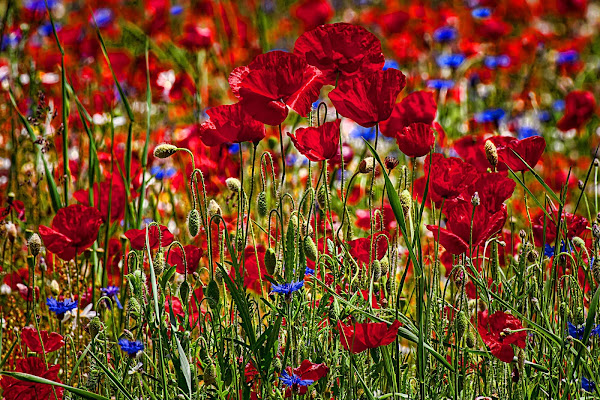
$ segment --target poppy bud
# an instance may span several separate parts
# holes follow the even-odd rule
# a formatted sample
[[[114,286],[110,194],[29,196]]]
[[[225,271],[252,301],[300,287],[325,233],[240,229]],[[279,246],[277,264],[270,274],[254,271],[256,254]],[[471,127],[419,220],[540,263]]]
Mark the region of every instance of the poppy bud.
[[[222,215],[222,212],[220,207],[218,203],[213,199],[211,199],[208,206],[208,212],[209,218],[211,218],[216,215]]]
[[[579,248],[583,248],[585,247],[585,243],[583,239],[577,236],[576,236],[572,238],[572,241],[575,246]]]
[[[527,258],[529,262],[534,263],[539,257],[539,253],[537,252],[538,251],[534,249],[527,254]]]
[[[200,216],[198,210],[194,209],[193,209],[189,212],[188,216],[187,223],[189,233],[191,237],[195,237],[197,236],[199,232],[200,222]]]
[[[240,180],[236,178],[231,177],[226,179],[226,184],[229,190],[230,190],[235,193],[239,193],[241,190],[241,184]]]
[[[561,302],[561,304],[559,306],[559,312],[562,317],[565,321],[570,319],[570,311],[566,302]]]
[[[374,260],[371,266],[373,279],[376,283],[381,277],[381,264],[379,260]]]
[[[136,319],[140,317],[142,313],[142,308],[139,302],[135,297],[131,297],[128,304],[127,311],[130,316]]]
[[[16,196],[14,192],[9,192],[7,196],[7,203],[11,206]]]
[[[321,209],[325,209],[327,205],[327,194],[325,185],[321,185],[317,193],[317,200],[318,204]]]
[[[60,288],[59,284],[56,280],[52,280],[50,284],[50,289],[53,295],[56,296],[60,293]]]
[[[216,380],[216,375],[215,366],[214,366],[211,361],[206,367],[204,370],[203,379],[205,384],[207,385],[211,385],[215,384]]]
[[[318,250],[316,245],[312,238],[310,236],[306,236],[304,239],[304,250],[308,259],[312,261],[316,261],[318,254]]]
[[[600,284],[600,259],[598,258],[596,258],[592,266],[591,270],[596,282]]]
[[[580,180],[578,180],[578,188],[581,190],[585,189],[584,188],[584,182]]]
[[[525,353],[521,348],[520,350],[517,357],[518,359],[518,364],[517,364],[520,371],[522,371],[524,367],[525,361]]]
[[[583,324],[584,320],[585,320],[584,311],[582,307],[577,307],[574,315],[574,319],[576,324],[579,325]]]
[[[390,171],[394,169],[399,164],[399,160],[397,158],[389,156],[387,156],[384,161],[385,163],[386,168]]]
[[[86,329],[92,338],[95,338],[102,329],[102,323],[99,318],[99,317],[96,316],[92,318],[87,326],[87,329]]]
[[[480,196],[479,196],[478,192],[475,192],[472,197],[471,200],[472,205],[475,206],[479,206],[481,202]]]
[[[178,148],[175,146],[170,144],[164,143],[157,145],[154,151],[154,156],[161,159],[165,159],[171,156],[177,152]]]
[[[264,259],[265,266],[269,275],[273,275],[275,273],[276,261],[277,263],[275,251],[270,247],[266,250],[265,254]]]
[[[28,242],[29,251],[31,255],[35,257],[38,255],[41,248],[41,240],[40,236],[36,233],[33,233],[29,239]]]
[[[400,195],[400,203],[402,207],[404,213],[405,219],[406,217],[407,219],[410,214],[411,207],[412,203],[411,193],[407,190],[403,190]]]
[[[364,174],[372,172],[374,168],[374,161],[373,157],[368,157],[364,159],[363,159],[359,165],[359,172]]]
[[[525,230],[521,229],[519,232],[519,236],[521,239],[521,241],[524,241],[527,236],[527,232],[526,234]]]
[[[164,271],[165,263],[164,249],[162,248],[163,247],[159,248],[154,258],[153,263],[154,271],[156,275],[156,276],[160,276],[163,272]]]
[[[277,372],[281,371],[282,367],[282,362],[280,358],[279,357],[275,357],[273,360],[273,366],[276,372],[277,370]]]
[[[381,271],[381,275],[383,276],[387,275],[387,274],[389,270],[389,260],[387,256],[384,256],[380,261]]]
[[[264,217],[266,216],[268,212],[267,203],[266,193],[263,191],[261,191],[258,196],[257,201],[257,207],[259,216]]]
[[[474,348],[475,344],[476,344],[476,340],[475,336],[472,331],[469,330],[466,337],[466,343],[469,348]]]
[[[486,157],[488,161],[492,166],[492,167],[496,168],[496,167],[498,163],[498,156],[497,149],[493,142],[489,141],[491,140],[486,140],[484,146]]]
[[[467,331],[469,323],[465,313],[461,310],[458,314],[456,321],[456,330],[457,336],[460,340],[461,339],[466,331]]]
[[[592,226],[592,233],[594,237],[597,241],[600,240],[600,227],[597,223],[593,223]]]
[[[209,282],[205,294],[211,308],[215,308],[218,303],[219,303],[220,297],[220,293],[219,288],[217,283],[214,279]]]

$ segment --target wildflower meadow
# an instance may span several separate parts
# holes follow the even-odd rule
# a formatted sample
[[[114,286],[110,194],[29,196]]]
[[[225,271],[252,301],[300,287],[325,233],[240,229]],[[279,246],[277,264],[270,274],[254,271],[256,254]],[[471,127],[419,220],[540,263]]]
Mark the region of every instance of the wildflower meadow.
[[[585,0],[0,0],[0,398],[7,400],[301,400],[417,400],[600,399],[600,121],[597,104],[600,93],[600,1]]]

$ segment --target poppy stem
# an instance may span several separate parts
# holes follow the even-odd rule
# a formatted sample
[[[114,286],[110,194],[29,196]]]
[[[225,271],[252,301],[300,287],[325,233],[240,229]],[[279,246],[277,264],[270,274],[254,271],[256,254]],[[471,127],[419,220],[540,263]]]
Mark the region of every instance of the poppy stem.
[[[283,125],[279,124],[279,131],[280,147],[281,151],[282,167],[282,175],[280,187],[282,191],[285,186],[286,165],[285,158],[284,144],[283,141],[282,126]]]

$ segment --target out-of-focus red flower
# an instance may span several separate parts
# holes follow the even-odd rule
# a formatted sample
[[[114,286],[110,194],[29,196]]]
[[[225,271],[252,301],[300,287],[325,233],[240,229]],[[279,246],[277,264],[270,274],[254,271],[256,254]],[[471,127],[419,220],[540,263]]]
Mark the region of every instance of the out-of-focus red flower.
[[[30,286],[28,286],[22,283],[16,283],[16,287],[20,295],[25,301],[30,302],[36,301],[39,300],[39,295],[40,291],[38,286],[35,286],[35,290]],[[34,298],[34,294],[35,292],[35,296]]]
[[[337,155],[339,151],[340,129],[341,119],[332,122],[328,122],[318,127],[299,128],[293,133],[287,133],[294,144],[298,151],[312,161],[319,161],[331,159]]]
[[[187,273],[190,274],[197,271],[199,264],[200,259],[203,255],[203,251],[199,248],[193,245],[185,245],[184,248],[187,267]],[[167,261],[171,266],[176,266],[176,272],[184,275],[185,271],[181,249],[179,246],[175,246],[170,249]]]
[[[350,351],[354,354],[360,353],[365,350],[391,344],[396,338],[398,330],[401,325],[400,321],[395,320],[390,327],[386,322],[374,323],[370,322],[360,323],[352,323],[345,325],[338,321],[338,328],[340,333],[340,337],[342,345],[345,349]]]
[[[452,254],[458,255],[468,251],[470,242],[472,244],[471,249],[481,245],[493,235],[501,230],[507,218],[506,206],[502,206],[500,210],[493,214],[488,212],[485,207],[475,206],[474,211],[472,202],[461,199],[457,199],[449,203],[445,208],[448,219],[446,225],[446,229],[441,229],[436,225],[427,225],[427,228],[432,232],[436,241],[439,233],[439,242],[446,250]]]
[[[200,126],[199,132],[202,142],[208,146],[218,146],[225,143],[233,143],[250,142],[257,143],[264,138],[266,133],[264,125],[250,116],[239,102],[232,105],[223,105],[211,108],[206,111],[210,118]]]
[[[396,103],[389,119],[382,121],[380,125],[381,133],[385,136],[393,138],[402,133],[404,129],[414,123],[420,123],[432,125],[437,112],[437,105],[435,101],[433,92],[427,91],[416,91],[411,93],[398,103]]]
[[[294,48],[294,53],[304,57],[309,64],[314,66],[323,72],[322,81],[326,84],[335,85],[339,78],[340,82],[349,78],[364,75],[381,70],[385,61],[379,39],[374,35],[362,27],[346,23],[338,23],[320,26],[300,36],[296,41]]]
[[[254,246],[247,246],[245,250],[245,261],[244,270],[242,271],[243,277],[243,283],[245,288],[257,294],[262,294],[260,282],[262,278],[263,288],[268,289],[269,282],[264,278],[268,276],[264,262],[264,258],[266,251],[265,247],[261,245],[257,245],[255,250]],[[229,273],[230,278],[234,281],[238,271],[232,267]],[[259,267],[260,269],[260,276],[259,273]]]
[[[368,237],[355,239],[348,242],[350,255],[357,260],[364,263],[369,264],[372,251],[373,259],[381,260],[386,255],[388,248],[388,242],[385,231],[382,231]]]
[[[587,10],[588,0],[556,0],[556,6],[558,11],[561,15],[580,16],[584,16]]]
[[[99,211],[94,208],[77,204],[62,208],[56,213],[50,228],[40,224],[39,229],[39,233],[44,243],[45,247],[60,258],[66,261],[72,259],[77,255],[82,253],[92,245],[97,237],[99,229],[102,224],[102,217]]]
[[[214,33],[210,26],[195,24],[197,23],[187,23],[184,27],[179,43],[184,47],[190,50],[195,51],[211,47],[214,41]]]
[[[431,169],[429,176],[430,190],[434,192],[438,196],[447,199],[451,199],[456,197],[462,193],[469,185],[473,184],[478,175],[474,167],[458,158],[452,157],[447,158],[438,153],[434,153],[425,159],[426,172],[428,170],[430,161],[429,159],[431,156]]]
[[[25,210],[25,206],[23,202],[19,200],[9,199],[7,207],[0,209],[0,221],[4,220],[12,211],[16,213],[16,217],[20,220],[24,222],[26,221]]]
[[[112,194],[111,191],[111,179],[105,180],[99,184],[95,184],[93,193],[94,199],[94,206],[99,209],[101,215],[105,220],[108,213],[109,203],[110,205],[110,221],[112,222],[117,221],[123,218],[126,204],[126,193],[121,179],[115,176],[115,177],[112,181]],[[90,206],[89,201],[89,190],[82,189],[73,193],[73,196],[77,201],[86,206]]]
[[[389,12],[382,15],[378,18],[378,22],[381,27],[388,35],[395,34],[402,32],[410,19],[410,15],[403,11],[392,11],[394,12]]]
[[[59,400],[63,398],[63,389],[59,387],[38,383],[22,381],[5,375],[0,381],[0,385],[3,390],[3,395],[6,400],[45,400],[54,399],[54,392]],[[43,360],[38,357],[30,357],[19,360],[17,363],[16,371],[33,375],[56,382],[62,383],[58,378],[58,374],[60,369],[60,365],[52,365],[47,369]]]
[[[65,343],[62,336],[55,332],[49,333],[45,330],[40,331],[38,336],[38,332],[35,328],[29,327],[24,327],[21,332],[21,338],[22,340],[30,350],[38,354],[53,352],[63,347]],[[42,342],[40,342],[39,336],[41,334]],[[42,347],[42,343],[43,341],[43,350]]]
[[[384,71],[378,71],[367,75],[363,75],[353,79],[340,81],[339,86],[329,93],[329,97],[338,112],[343,116],[351,119],[363,127],[371,127],[382,121],[386,120],[390,117],[398,95],[406,85],[406,78],[402,72],[391,68]]]
[[[589,119],[595,114],[596,108],[596,102],[593,93],[589,92],[589,91],[575,90],[566,95],[565,102],[565,112],[562,118],[558,121],[557,126],[561,131],[567,131],[571,129],[579,129],[586,124]]]
[[[165,247],[172,243],[174,239],[173,235],[166,226],[160,225],[160,244],[159,241],[159,235],[158,228],[153,224],[148,230],[150,249],[156,249],[160,246]],[[132,249],[137,250],[143,250],[146,246],[146,228],[140,229],[129,229],[124,235],[129,239]]]
[[[541,246],[543,241],[544,221],[546,217],[546,234],[545,243],[550,244],[554,243],[557,234],[556,221],[558,221],[559,215],[558,210],[548,210],[553,219],[548,218],[542,213],[537,220],[539,222],[532,226],[536,245]],[[587,219],[584,217],[564,211],[560,225],[563,232],[566,226],[566,238],[571,239],[576,236],[581,236],[586,230],[588,223]]]
[[[532,169],[537,164],[546,146],[546,143],[544,138],[540,136],[534,136],[521,140],[516,140],[508,142],[506,145],[497,149],[499,164],[502,163],[504,164],[514,171],[527,171],[529,170],[525,164],[514,154],[517,153]]]
[[[435,142],[435,136],[431,125],[420,123],[414,123],[406,127],[396,135],[396,141],[400,150],[406,155],[410,157],[419,157],[427,155],[431,150]]]
[[[233,92],[240,100],[241,105],[254,119],[269,125],[279,125],[285,120],[288,114],[288,106],[305,118],[310,111],[313,102],[317,100],[322,86],[321,78],[322,74],[316,67],[307,64],[305,60],[297,55],[281,51],[272,51],[258,56],[247,66],[238,67],[232,71],[229,77],[229,83]]]
[[[328,0],[303,0],[293,7],[292,12],[303,24],[304,30],[310,30],[326,23],[334,16],[334,10]]]
[[[499,311],[488,317],[488,311],[478,312],[478,330],[485,344],[489,347],[492,354],[500,360],[507,363],[512,362],[514,357],[514,351],[511,344],[524,349],[526,345],[525,341],[527,334],[523,329],[522,322],[512,315]],[[521,330],[518,332],[512,332],[517,330]]]

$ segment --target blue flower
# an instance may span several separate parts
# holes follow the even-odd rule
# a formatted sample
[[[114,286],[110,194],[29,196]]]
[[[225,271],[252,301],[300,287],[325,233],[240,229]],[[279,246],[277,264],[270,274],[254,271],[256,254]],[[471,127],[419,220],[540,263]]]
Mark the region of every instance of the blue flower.
[[[103,8],[96,10],[94,13],[94,18],[91,20],[92,24],[95,19],[96,24],[99,28],[103,28],[107,26],[112,22],[113,18],[113,13],[111,9],[107,8]]]
[[[564,111],[565,107],[565,101],[561,99],[559,99],[555,101],[554,102],[552,106],[552,107],[554,111],[559,112]]]
[[[554,247],[546,243],[545,245],[544,254],[547,257],[553,257],[555,253],[554,251]]]
[[[568,50],[563,52],[558,53],[558,55],[556,60],[556,64],[559,65],[568,64],[572,64],[579,60],[579,53],[575,50]]]
[[[445,89],[449,89],[453,88],[455,83],[451,80],[433,79],[434,80],[429,80],[427,83],[427,87],[433,89],[440,90]]]
[[[279,285],[273,285],[272,288],[271,293],[278,293],[283,294],[287,296],[291,296],[292,293],[299,290],[300,289],[304,286],[304,281],[299,281],[297,282],[286,283]]]
[[[397,61],[389,59],[386,59],[382,70],[384,71],[391,68],[392,69],[399,69],[399,65]]]
[[[546,122],[550,121],[551,117],[551,115],[549,111],[543,110],[538,113],[538,120],[541,122]]]
[[[131,356],[135,356],[140,351],[144,350],[144,344],[140,341],[130,341],[126,339],[122,338],[124,339],[119,339],[118,343],[122,350],[123,351],[127,353]]]
[[[232,145],[231,143],[228,149],[228,150],[230,154],[237,154],[239,153],[240,145],[239,143],[233,143]]]
[[[28,10],[36,12],[46,12],[47,8],[46,7],[46,2],[43,0],[28,0],[23,3],[23,7]],[[58,1],[54,0],[47,0],[48,8],[52,9],[56,7],[59,3]]]
[[[510,66],[510,61],[511,63],[510,57],[506,55],[501,55],[497,56],[486,56],[484,60],[484,64],[487,68],[491,69],[495,69],[499,67],[506,67]]]
[[[539,136],[540,134],[537,130],[531,127],[520,127],[518,130],[518,138],[522,140],[523,139],[534,136]]]
[[[465,60],[465,56],[459,53],[457,54],[445,54],[438,57],[436,61],[440,67],[447,67],[455,69],[459,67]]]
[[[570,336],[574,338],[579,340],[583,340],[584,331],[584,327],[583,325],[577,326],[573,325],[570,321],[567,322],[568,328],[568,332]]]
[[[582,389],[586,391],[587,392],[594,392],[596,389],[596,385],[594,381],[590,380],[585,377],[582,377],[581,381]]]
[[[290,387],[307,386],[311,385],[315,381],[313,380],[303,380],[298,376],[294,374],[290,375],[285,371],[283,371],[279,379],[286,385]]]
[[[173,15],[180,15],[183,11],[183,7],[180,5],[175,5],[170,8],[170,14]]]
[[[69,311],[77,308],[78,301],[73,301],[70,297],[62,301],[59,301],[49,296],[46,303],[50,311],[55,313],[58,318],[62,319],[65,313]]]
[[[363,138],[368,141],[371,141],[375,139],[376,133],[375,127],[366,128],[359,125],[355,125],[357,126],[351,131],[350,135],[354,138]]]
[[[306,267],[305,272],[305,276],[314,276],[315,270],[309,267]]]
[[[457,36],[457,32],[455,28],[447,26],[444,26],[434,31],[433,36],[433,37],[436,42],[440,42],[442,43],[451,41],[455,40]]]
[[[116,286],[109,286],[101,289],[102,296],[105,296],[110,298],[116,302],[117,306],[119,309],[123,309],[123,308],[119,300],[118,295],[120,291],[120,288]],[[110,302],[108,306],[110,310]]]
[[[488,109],[482,112],[475,115],[475,120],[479,123],[485,123],[494,122],[496,123],[502,119],[505,115],[505,111],[499,107],[494,109]]]
[[[150,171],[151,174],[155,176],[155,178],[159,180],[168,179],[172,177],[177,173],[176,169],[172,167],[168,167],[157,165],[158,166],[153,166]]]
[[[45,37],[49,36],[54,33],[53,32],[52,25],[49,21],[45,23],[39,27],[37,31],[39,35]],[[57,32],[61,30],[61,25],[57,23],[55,23],[55,28]]]
[[[481,19],[489,18],[491,15],[491,11],[489,8],[485,7],[478,7],[480,8],[473,9],[471,14],[474,18]]]

